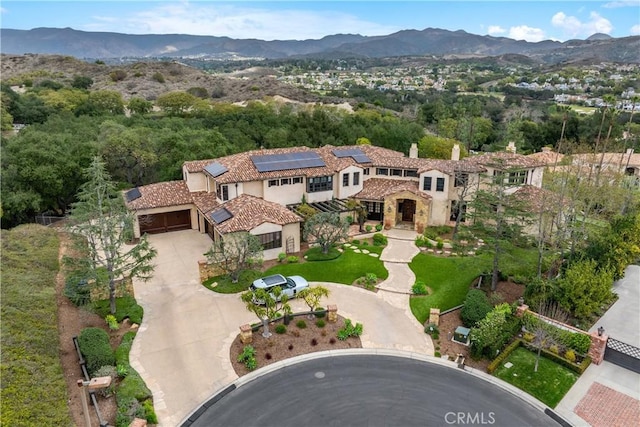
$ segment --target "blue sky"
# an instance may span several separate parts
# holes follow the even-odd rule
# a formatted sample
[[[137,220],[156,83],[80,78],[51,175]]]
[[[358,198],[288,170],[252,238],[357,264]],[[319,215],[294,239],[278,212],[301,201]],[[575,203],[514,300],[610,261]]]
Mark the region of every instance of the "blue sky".
[[[358,34],[371,36],[388,34],[405,29],[421,30],[427,27],[466,31],[474,34],[500,36],[536,42],[547,39],[563,41],[574,38],[583,39],[597,32],[617,37],[640,35],[640,0],[584,1],[579,0],[559,1],[549,0],[527,1],[457,1],[375,1],[224,1],[202,0],[178,1],[167,0],[75,1],[15,1],[3,0],[0,6],[1,28],[26,29],[41,27],[68,27],[79,30],[115,32],[135,34],[184,34],[226,36],[234,38],[254,38],[266,40],[317,39],[327,35],[342,33]]]

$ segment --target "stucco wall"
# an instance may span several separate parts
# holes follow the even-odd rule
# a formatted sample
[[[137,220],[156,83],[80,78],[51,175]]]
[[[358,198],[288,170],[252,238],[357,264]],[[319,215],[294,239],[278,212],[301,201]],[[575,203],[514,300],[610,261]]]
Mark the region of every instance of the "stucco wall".
[[[200,172],[190,173],[183,167],[183,177],[186,181],[187,186],[190,192],[205,191],[207,190],[206,178],[204,174]]]
[[[268,180],[262,181],[262,189],[265,200],[275,202],[283,205],[300,203],[305,190],[304,178],[300,184],[288,184],[269,187],[268,184]],[[280,183],[280,179],[278,179],[279,185]]]
[[[252,181],[250,182],[246,182],[242,183],[243,187],[243,192],[244,194],[248,194],[256,197],[263,198],[264,193],[263,192],[263,185],[262,181]]]
[[[344,199],[348,198],[361,191],[363,187],[363,172],[361,168],[354,166],[350,166],[339,172],[335,178],[334,176],[334,189],[337,182],[336,198],[340,199]],[[343,174],[349,174],[349,186],[343,188]],[[354,186],[353,183],[353,176],[354,172],[359,173],[359,184]]]

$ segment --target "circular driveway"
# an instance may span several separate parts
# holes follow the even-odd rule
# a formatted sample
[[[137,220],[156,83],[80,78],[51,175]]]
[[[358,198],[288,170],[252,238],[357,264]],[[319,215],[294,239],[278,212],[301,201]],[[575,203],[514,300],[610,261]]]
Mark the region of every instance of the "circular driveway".
[[[286,366],[245,383],[222,397],[218,396],[208,401],[185,422],[182,426],[344,426],[435,426],[458,425],[529,426],[556,425],[556,422],[538,408],[489,382],[453,367],[402,357],[375,355],[348,355],[317,358]]]

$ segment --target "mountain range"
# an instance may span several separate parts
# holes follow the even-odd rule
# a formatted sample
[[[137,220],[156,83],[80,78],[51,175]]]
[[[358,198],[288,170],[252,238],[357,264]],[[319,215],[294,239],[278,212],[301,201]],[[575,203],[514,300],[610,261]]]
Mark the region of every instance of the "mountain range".
[[[471,34],[461,30],[454,31],[432,28],[421,30],[405,30],[382,36],[365,36],[353,34],[341,34],[331,35],[315,40],[283,40],[267,41],[255,39],[235,39],[227,37],[185,35],[186,34],[146,35],[80,31],[69,28],[37,28],[29,30],[0,29],[0,52],[8,54],[56,54],[72,56],[83,59],[101,59],[131,57],[140,58],[173,58],[232,59],[253,58],[276,59],[303,57],[332,58],[361,57],[376,58],[398,56],[446,55],[467,56],[494,56],[506,54],[518,54],[525,55],[545,63],[571,62],[588,60],[613,62],[640,63],[640,36],[613,38],[604,34],[595,34],[585,40],[571,40],[564,42],[548,40],[535,43],[507,38]]]

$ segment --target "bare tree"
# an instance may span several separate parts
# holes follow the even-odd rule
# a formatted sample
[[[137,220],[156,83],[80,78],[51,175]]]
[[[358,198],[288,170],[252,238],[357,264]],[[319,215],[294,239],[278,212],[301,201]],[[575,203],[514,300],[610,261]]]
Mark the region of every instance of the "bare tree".
[[[262,245],[257,237],[247,232],[240,232],[226,235],[213,243],[209,251],[205,253],[208,261],[220,267],[224,272],[230,276],[233,283],[237,283],[242,272],[254,267],[262,264]]]
[[[558,303],[547,301],[542,301],[539,306],[538,313],[548,319],[546,321],[536,317],[532,314],[528,314],[528,321],[525,321],[525,327],[534,337],[532,342],[537,350],[537,354],[533,372],[537,372],[542,349],[550,346],[556,344],[555,331],[557,328],[551,322],[566,323],[570,315],[556,304]]]
[[[304,235],[307,240],[311,237],[321,248],[323,254],[327,254],[331,246],[348,237],[348,224],[340,218],[337,213],[329,212],[322,212],[314,215],[305,222],[304,229]]]

